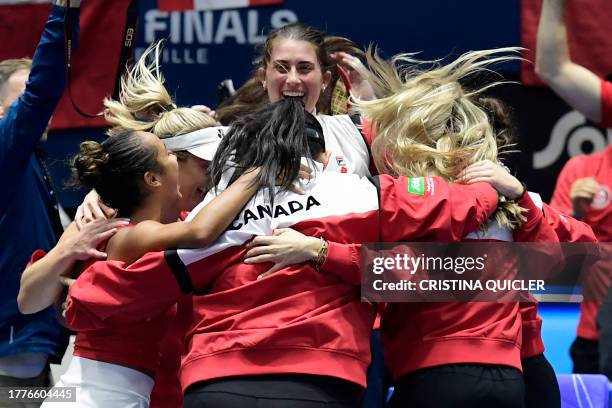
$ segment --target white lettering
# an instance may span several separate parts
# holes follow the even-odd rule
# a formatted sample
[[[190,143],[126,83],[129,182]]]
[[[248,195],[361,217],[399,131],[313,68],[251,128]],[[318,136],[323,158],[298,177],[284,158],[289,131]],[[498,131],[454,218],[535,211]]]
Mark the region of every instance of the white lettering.
[[[167,25],[166,21],[160,21],[168,17],[168,12],[162,12],[156,9],[151,9],[145,13],[145,42],[149,43],[154,42],[157,37],[157,32],[167,30]]]
[[[538,169],[548,167],[556,162],[562,154],[567,143],[567,152],[570,157],[586,153],[583,149],[583,145],[587,142],[591,145],[594,151],[598,151],[603,150],[606,146],[606,140],[601,130],[593,126],[587,125],[586,117],[582,114],[576,111],[570,111],[559,119],[553,127],[548,144],[543,150],[534,153],[533,158],[533,168]],[[608,143],[612,142],[612,133],[607,129]]]
[[[196,52],[196,60],[198,64],[208,64],[208,49],[206,48],[198,48]]]
[[[246,41],[245,35],[238,11],[232,10],[234,11],[224,11],[221,15],[215,37],[215,43],[220,44],[224,42],[225,38],[229,37],[233,37],[238,44],[244,44]]]
[[[169,41],[173,44],[177,44],[181,42],[181,13],[177,12],[171,12],[170,15],[170,30]]]
[[[293,23],[298,21],[297,15],[293,11],[289,10],[278,10],[272,14],[271,19],[271,26],[274,28],[278,28],[288,24]]]
[[[194,32],[197,42],[197,43],[204,44],[210,44],[212,41],[213,23],[213,13],[209,11],[202,13],[194,11],[185,12],[184,19],[184,42],[191,45],[194,41]]]
[[[255,10],[248,10],[248,38],[250,44],[256,44],[263,43],[266,37],[260,32],[263,31],[259,29],[258,16],[258,12]]]

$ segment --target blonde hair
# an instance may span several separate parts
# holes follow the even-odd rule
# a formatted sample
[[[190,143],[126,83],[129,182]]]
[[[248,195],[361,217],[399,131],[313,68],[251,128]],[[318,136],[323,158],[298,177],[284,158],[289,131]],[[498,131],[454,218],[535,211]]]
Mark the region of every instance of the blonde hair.
[[[0,61],[0,102],[4,100],[6,96],[5,93],[5,84],[14,73],[21,70],[31,70],[32,64],[32,60],[28,58],[22,58],[18,59],[9,59]]]
[[[482,72],[492,72],[487,67],[494,63],[520,59],[515,53],[518,48],[505,48],[468,52],[449,64],[443,66],[437,61],[419,61],[410,54],[397,55],[389,61],[384,60],[370,48],[366,56],[371,71],[361,70],[361,74],[368,78],[379,98],[373,101],[354,101],[354,108],[376,125],[376,136],[372,144],[372,155],[378,169],[384,173],[414,177],[423,176],[442,176],[448,181],[454,181],[467,165],[486,159],[496,162],[499,149],[494,131],[487,114],[477,102],[478,95],[490,88],[505,82],[494,81],[473,90],[467,90],[459,82]],[[521,207],[502,198],[494,218],[500,225],[513,229],[524,220]]]
[[[106,132],[111,136],[124,129],[147,131],[151,132],[160,138],[165,138],[187,133],[203,128],[220,125],[217,121],[207,114],[191,108],[182,107],[178,108],[164,85],[165,80],[159,69],[162,41],[148,47],[132,68],[127,71],[121,79],[121,89],[119,101],[108,98],[104,100],[106,120],[115,127]],[[151,63],[146,63],[151,55]]]

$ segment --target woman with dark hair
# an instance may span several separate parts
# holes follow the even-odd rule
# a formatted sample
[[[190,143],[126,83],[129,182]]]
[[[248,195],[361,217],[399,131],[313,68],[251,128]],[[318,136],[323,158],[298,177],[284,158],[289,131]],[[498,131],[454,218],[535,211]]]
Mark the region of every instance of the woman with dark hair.
[[[271,31],[262,47],[261,55],[257,62],[255,74],[236,94],[225,106],[217,110],[217,115],[222,123],[228,124],[242,116],[286,97],[295,97],[301,99],[307,112],[313,114],[322,126],[327,148],[332,156],[342,163],[338,170],[363,176],[369,176],[370,157],[368,146],[369,142],[360,131],[361,120],[358,116],[338,115],[329,116],[333,89],[337,85],[344,84],[337,62],[350,72],[351,92],[355,98],[367,100],[375,97],[371,87],[354,69],[360,62],[358,58],[349,54],[363,55],[356,45],[349,40],[341,37],[329,37],[313,27],[298,23],[293,23]]]
[[[229,189],[189,223],[177,222],[181,197],[178,185],[178,167],[176,156],[168,151],[158,137],[148,132],[113,129],[114,135],[101,143],[91,141],[83,142],[74,161],[75,174],[81,185],[97,190],[102,201],[111,208],[116,208],[118,216],[130,219],[131,227],[118,230],[99,250],[106,252],[109,261],[126,266],[147,252],[178,247],[201,247],[210,244],[227,227],[238,212],[256,190],[255,177],[258,171],[248,171]],[[147,406],[159,357],[159,342],[168,329],[176,310],[172,303],[148,319],[126,326],[101,323],[82,329],[68,325],[77,332],[74,356],[67,371],[55,387],[77,387],[76,406],[90,407],[105,406],[139,407]],[[85,271],[75,282],[91,278],[88,284],[105,290],[105,276]],[[27,293],[21,300],[27,302]],[[130,291],[136,289],[128,285]],[[56,285],[59,292],[59,280]]]
[[[470,186],[448,185],[440,178],[432,177],[425,179],[430,188],[420,195],[408,192],[409,178],[381,176],[373,182],[359,176],[323,170],[323,165],[312,160],[326,161],[324,138],[318,121],[305,111],[302,97],[286,97],[260,111],[239,119],[223,139],[211,168],[211,178],[218,185],[190,215],[196,217],[201,208],[251,166],[262,167],[255,179],[262,187],[216,242],[205,249],[168,251],[148,254],[127,268],[114,262],[96,263],[81,276],[94,276],[92,269],[114,283],[103,288],[90,285],[86,279],[79,279],[72,288],[66,319],[79,331],[96,326],[100,321],[128,326],[158,313],[159,308],[172,303],[185,292],[203,294],[194,298],[194,321],[185,341],[190,346],[180,372],[187,407],[257,406],[265,401],[266,406],[323,406],[356,407],[365,383],[365,373],[370,359],[369,336],[374,316],[371,305],[361,302],[359,286],[343,280],[344,269],[336,267],[345,253],[336,253],[322,240],[317,263],[296,265],[258,279],[267,267],[242,263],[249,241],[254,235],[269,234],[275,229],[291,226],[304,233],[343,243],[410,240],[414,239],[455,241],[482,223],[495,209],[498,195],[486,184],[475,184]],[[300,185],[306,194],[298,195],[288,190],[289,183],[295,180],[303,156],[315,172],[315,179]],[[148,296],[139,296],[124,283],[129,282]],[[522,187],[517,181],[509,189],[519,195]],[[321,267],[334,273],[318,273]],[[120,299],[122,307],[117,309],[115,299]]]

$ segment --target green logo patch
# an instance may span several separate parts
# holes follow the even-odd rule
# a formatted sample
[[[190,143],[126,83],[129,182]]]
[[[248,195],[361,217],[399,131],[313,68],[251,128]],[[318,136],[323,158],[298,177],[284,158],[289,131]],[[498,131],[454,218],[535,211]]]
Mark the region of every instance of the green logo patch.
[[[425,193],[425,186],[424,179],[423,177],[419,177],[417,178],[408,178],[408,192],[414,194],[423,196]]]

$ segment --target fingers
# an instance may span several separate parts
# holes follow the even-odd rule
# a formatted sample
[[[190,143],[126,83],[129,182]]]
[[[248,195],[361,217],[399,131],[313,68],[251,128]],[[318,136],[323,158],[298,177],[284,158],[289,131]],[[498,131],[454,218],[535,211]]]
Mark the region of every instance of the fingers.
[[[212,117],[216,119],[216,111],[205,105],[194,105],[190,108],[204,113],[205,113]]]
[[[460,180],[467,183],[471,180],[479,178],[486,178],[490,179],[494,175],[492,171],[486,170],[474,170],[464,174],[459,180]]]
[[[308,166],[304,164],[301,164],[299,173],[301,177],[301,178],[310,179],[312,178],[312,173],[313,173],[312,169]],[[301,175],[306,175],[304,176]]]
[[[280,229],[275,229],[273,232],[273,236],[277,236],[282,235],[291,231],[293,231],[292,229],[288,228],[278,228]]]
[[[84,224],[83,224],[82,220],[84,217],[84,211],[82,203],[77,209],[74,219],[75,224],[78,230],[81,230]]]
[[[342,64],[343,68],[353,69],[357,66],[361,64],[361,61],[356,57],[350,54],[345,52],[340,51],[330,54],[330,55],[337,63]]]
[[[585,190],[580,190],[575,192],[571,195],[571,199],[576,199],[580,198],[590,200],[592,199],[595,193],[596,192],[593,192]]]
[[[83,215],[81,219],[81,221],[83,225],[89,223],[95,219],[91,211],[89,204],[84,202],[82,205],[83,209]]]
[[[491,181],[492,180],[488,177],[477,177],[475,178],[467,179],[465,180],[465,184],[474,184],[480,182],[485,182],[487,183]]]
[[[300,169],[298,172],[298,178],[307,180],[311,180],[313,178],[312,171],[313,170],[308,167],[303,165],[301,165]]]
[[[84,233],[90,232],[93,234],[97,234],[102,233],[109,230],[115,229],[115,233],[117,229],[128,225],[131,220],[124,218],[108,220],[104,218],[95,220],[88,224],[84,228]]]
[[[275,247],[271,245],[267,245],[265,246],[259,246],[249,249],[245,254],[245,259],[248,258],[258,256],[264,254],[275,254],[276,252],[276,247]]]
[[[95,246],[108,239],[112,236],[117,232],[117,228],[111,228],[111,229],[98,234],[94,236],[94,238],[92,241],[92,245]]]
[[[87,254],[89,255],[89,258],[91,258],[103,260],[107,258],[107,253],[99,251],[95,249],[91,249]]]
[[[266,253],[261,255],[245,258],[243,262],[247,264],[254,264],[272,262],[272,263],[277,261],[277,255],[275,254],[270,254]]]
[[[68,277],[66,276],[60,276],[59,279],[60,283],[65,286],[69,288],[73,285],[76,280]]]
[[[270,245],[274,243],[275,241],[275,237],[273,236],[267,236],[263,235],[261,236],[257,236],[250,241],[246,246],[248,248],[264,245]]]
[[[325,151],[325,152],[321,154],[320,158],[323,165],[324,170],[325,169],[329,163],[330,158],[331,156],[331,152],[329,151]]]
[[[105,216],[105,218],[109,218],[109,219],[115,216],[116,214],[116,210],[110,207],[109,207],[101,202],[99,202],[99,205]]]
[[[92,220],[95,219],[106,218],[105,214],[104,213],[100,207],[100,203],[96,201],[97,202],[88,202],[87,204],[87,208],[88,208],[92,218]]]
[[[289,187],[289,190],[295,193],[300,195],[304,195],[305,193],[305,192],[296,182]]]

